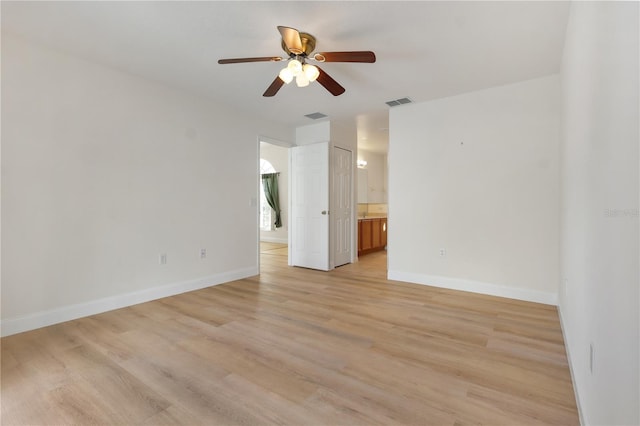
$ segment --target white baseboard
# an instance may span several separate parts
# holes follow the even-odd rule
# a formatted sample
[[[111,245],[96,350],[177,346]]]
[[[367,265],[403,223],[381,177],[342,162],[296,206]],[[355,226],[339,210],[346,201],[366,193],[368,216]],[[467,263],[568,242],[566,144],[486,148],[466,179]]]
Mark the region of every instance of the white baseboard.
[[[242,269],[231,271],[191,280],[146,289],[134,292],[122,294],[78,304],[70,305],[46,311],[39,312],[20,317],[4,319],[0,323],[0,335],[3,337],[59,323],[105,312],[154,300],[212,286],[257,275],[259,272],[256,266]]]
[[[496,296],[551,305],[557,305],[558,301],[558,297],[556,293],[550,293],[527,289],[469,280],[437,276],[426,275],[400,271],[388,270],[388,279],[393,280],[444,288]]]
[[[267,237],[260,237],[260,241],[263,242],[280,243],[284,244],[288,244],[288,240],[287,238]]]
[[[574,395],[578,411],[580,425],[585,425],[582,407],[579,396],[576,379],[575,377],[571,354],[570,355],[569,343],[567,337],[565,323],[562,313],[561,305],[559,302],[558,307],[558,312],[563,339],[571,377],[574,391]]]

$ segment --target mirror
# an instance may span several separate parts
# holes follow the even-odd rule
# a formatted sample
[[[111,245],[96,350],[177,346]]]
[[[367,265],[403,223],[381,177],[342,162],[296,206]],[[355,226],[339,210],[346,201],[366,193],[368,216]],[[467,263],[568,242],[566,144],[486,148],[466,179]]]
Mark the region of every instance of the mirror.
[[[357,200],[358,204],[363,204],[368,203],[368,174],[366,169],[358,168],[357,171],[357,185],[358,183]]]

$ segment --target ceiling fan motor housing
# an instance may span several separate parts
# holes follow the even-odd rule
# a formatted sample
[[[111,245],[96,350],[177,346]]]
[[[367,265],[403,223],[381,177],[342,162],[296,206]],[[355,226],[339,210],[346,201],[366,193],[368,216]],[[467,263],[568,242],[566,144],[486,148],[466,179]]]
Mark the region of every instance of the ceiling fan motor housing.
[[[284,38],[281,42],[282,49],[290,56],[308,56],[314,51],[316,44],[316,38],[313,36],[307,33],[300,32],[301,47],[302,47],[300,51],[293,51],[288,48],[285,43]]]

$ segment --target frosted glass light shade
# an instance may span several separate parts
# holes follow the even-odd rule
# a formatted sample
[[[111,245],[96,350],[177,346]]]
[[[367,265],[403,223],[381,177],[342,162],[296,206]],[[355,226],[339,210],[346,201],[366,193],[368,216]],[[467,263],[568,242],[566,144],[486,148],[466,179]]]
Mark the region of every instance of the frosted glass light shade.
[[[280,71],[279,76],[279,77],[284,83],[288,84],[292,81],[294,76],[292,71],[287,67],[285,67]]]
[[[289,62],[289,63],[287,67],[291,70],[292,74],[297,77],[301,72],[302,70],[302,64],[299,60],[294,59]]]
[[[296,77],[296,83],[298,87],[305,87],[309,85],[309,81],[305,73],[301,72]]]
[[[309,81],[311,82],[315,81],[318,77],[319,75],[319,71],[317,67],[313,65],[306,64],[304,65],[303,66],[303,71]]]

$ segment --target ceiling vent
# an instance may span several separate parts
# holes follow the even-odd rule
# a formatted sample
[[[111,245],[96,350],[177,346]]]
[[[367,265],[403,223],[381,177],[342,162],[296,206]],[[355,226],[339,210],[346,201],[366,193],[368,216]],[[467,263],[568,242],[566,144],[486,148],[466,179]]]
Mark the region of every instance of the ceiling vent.
[[[413,101],[409,98],[407,97],[403,97],[405,98],[402,98],[385,102],[388,106],[392,107],[405,104],[411,103]]]
[[[316,113],[312,113],[304,116],[314,120],[327,117],[327,115],[319,112],[314,112]]]

